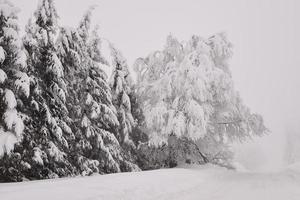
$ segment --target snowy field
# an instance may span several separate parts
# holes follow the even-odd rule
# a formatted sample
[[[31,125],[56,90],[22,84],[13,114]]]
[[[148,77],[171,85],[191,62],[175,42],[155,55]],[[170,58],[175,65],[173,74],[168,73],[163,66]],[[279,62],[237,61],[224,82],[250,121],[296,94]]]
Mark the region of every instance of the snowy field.
[[[4,184],[0,185],[0,200],[72,200],[125,200],[129,199],[144,200],[150,199],[183,200],[195,199],[208,200],[300,200],[300,165],[298,164],[278,172],[266,173],[227,170],[223,168],[208,165],[203,167],[182,168],[166,169],[133,173],[128,173],[105,175],[97,175],[90,177],[70,178],[20,183]]]

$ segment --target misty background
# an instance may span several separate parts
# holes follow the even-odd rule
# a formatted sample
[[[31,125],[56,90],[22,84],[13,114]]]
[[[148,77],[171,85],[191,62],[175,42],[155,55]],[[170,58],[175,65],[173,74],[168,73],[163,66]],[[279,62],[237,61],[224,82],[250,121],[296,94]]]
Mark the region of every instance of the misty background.
[[[60,24],[68,26],[75,26],[90,5],[98,5],[94,13],[94,22],[100,24],[100,35],[114,43],[122,52],[131,67],[137,57],[147,57],[147,53],[163,47],[167,35],[171,33],[180,40],[186,40],[194,34],[206,37],[219,32],[226,32],[230,40],[234,45],[234,55],[230,62],[234,83],[246,105],[250,107],[253,112],[257,112],[263,116],[270,133],[262,138],[256,138],[244,145],[238,144],[234,146],[236,153],[236,159],[251,170],[268,170],[279,169],[287,163],[286,155],[288,150],[292,146],[300,146],[300,72],[300,57],[298,53],[300,49],[300,2],[296,0],[228,0],[224,1],[218,0],[153,0],[149,1],[143,0],[129,0],[125,1],[117,0],[55,0],[56,6],[61,19]],[[10,0],[20,8],[19,19],[20,24],[23,29],[36,7],[38,0]]]

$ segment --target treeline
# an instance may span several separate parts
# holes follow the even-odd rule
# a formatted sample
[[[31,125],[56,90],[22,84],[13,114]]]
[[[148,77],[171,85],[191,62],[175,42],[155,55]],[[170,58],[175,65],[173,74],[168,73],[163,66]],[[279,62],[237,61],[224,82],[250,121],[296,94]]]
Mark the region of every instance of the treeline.
[[[93,9],[89,9],[76,27],[63,27],[58,25],[58,16],[53,0],[41,0],[36,11],[26,26],[24,37],[19,32],[17,9],[9,2],[5,0],[0,3],[0,182],[43,179],[69,176],[125,172],[176,166],[180,163],[205,163],[210,162],[230,166],[231,155],[229,144],[234,140],[243,140],[256,135],[261,135],[267,131],[260,116],[252,113],[243,104],[238,94],[234,89],[230,72],[227,62],[232,53],[232,48],[224,34],[218,34],[207,39],[194,36],[187,42],[181,43],[169,35],[164,50],[154,52],[145,58],[138,58],[134,66],[138,80],[133,81],[126,60],[115,46],[109,43],[110,57],[105,57],[101,51],[102,40],[98,33],[98,27],[92,27],[91,20]],[[113,72],[109,78],[105,71],[106,67],[111,67]]]

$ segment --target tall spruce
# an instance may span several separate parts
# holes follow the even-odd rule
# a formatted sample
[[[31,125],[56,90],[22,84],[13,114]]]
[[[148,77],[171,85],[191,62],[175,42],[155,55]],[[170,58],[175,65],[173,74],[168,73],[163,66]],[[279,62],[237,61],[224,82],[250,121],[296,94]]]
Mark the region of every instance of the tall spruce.
[[[28,53],[28,57],[29,73],[31,81],[30,110],[32,120],[28,123],[30,139],[28,142],[28,150],[32,152],[29,161],[32,168],[32,174],[28,174],[29,178],[48,178],[68,176],[74,174],[75,170],[71,163],[69,154],[70,148],[69,141],[72,141],[72,132],[69,126],[70,124],[67,107],[65,106],[66,98],[66,86],[64,78],[64,70],[60,60],[57,55],[56,39],[59,29],[57,22],[58,16],[52,0],[41,0],[33,17],[29,22],[26,28],[26,34],[24,38],[24,44]]]
[[[72,119],[75,132],[76,144],[76,162],[82,174],[89,174],[94,172],[107,173],[125,171],[130,171],[138,169],[135,165],[129,162],[124,158],[122,149],[119,142],[115,136],[117,128],[119,124],[116,114],[116,110],[112,103],[112,97],[110,88],[107,82],[107,76],[101,67],[106,63],[100,52],[101,40],[97,32],[97,28],[91,31],[91,21],[92,7],[84,16],[77,29],[68,28],[64,28],[60,35],[61,47],[61,56],[63,59],[63,64],[68,71],[67,80],[67,88],[70,89],[67,104],[70,109],[70,115]]]
[[[134,147],[135,145],[132,140],[131,137],[132,130],[135,125],[135,122],[131,112],[131,104],[129,95],[131,92],[130,86],[132,82],[129,72],[128,66],[126,61],[119,50],[117,50],[112,44],[110,45],[113,67],[113,71],[110,80],[110,86],[112,89],[113,102],[117,110],[118,118],[120,125],[118,131],[119,141],[123,144],[130,145],[128,146]]]
[[[19,35],[18,16],[17,18],[18,9],[8,1],[0,1],[0,182],[5,181],[19,181],[23,179],[19,168],[27,168],[26,163],[22,159],[22,149],[14,147],[21,143],[26,134],[24,130],[24,121],[28,117],[25,113],[24,105],[26,102],[30,92],[29,79],[27,72],[26,55],[23,48],[22,41]]]

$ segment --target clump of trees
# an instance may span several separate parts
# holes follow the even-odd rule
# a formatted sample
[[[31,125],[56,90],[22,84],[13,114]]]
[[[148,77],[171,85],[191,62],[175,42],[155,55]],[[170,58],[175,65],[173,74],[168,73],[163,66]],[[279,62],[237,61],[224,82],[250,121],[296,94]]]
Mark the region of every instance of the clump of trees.
[[[93,8],[89,9],[83,16],[77,27],[61,27],[58,22],[58,15],[53,0],[41,0],[33,17],[29,20],[22,38],[19,33],[17,10],[12,4],[5,0],[0,2],[0,182],[19,181],[80,175],[89,175],[93,173],[110,173],[175,166],[181,163],[196,163],[203,164],[208,162],[230,166],[231,153],[229,147],[230,143],[235,140],[243,140],[258,135],[263,135],[267,130],[260,115],[254,114],[244,105],[235,89],[228,64],[228,60],[232,54],[232,46],[224,34],[217,34],[207,39],[194,35],[188,42],[182,43],[172,36],[168,36],[164,50],[153,52],[146,57],[137,59],[134,65],[137,80],[134,82],[126,60],[118,49],[109,42],[110,57],[102,56],[102,39],[98,33],[98,27],[93,27],[91,23]],[[112,73],[109,78],[105,71],[107,67],[112,67]]]

